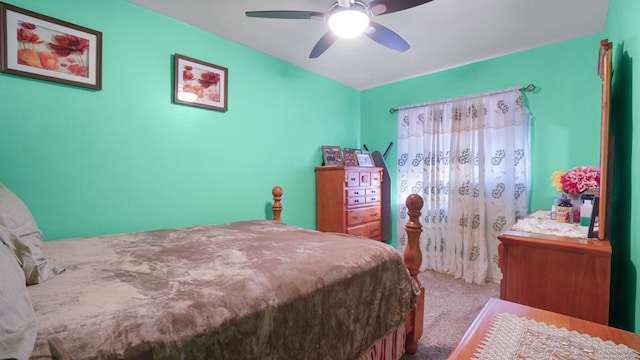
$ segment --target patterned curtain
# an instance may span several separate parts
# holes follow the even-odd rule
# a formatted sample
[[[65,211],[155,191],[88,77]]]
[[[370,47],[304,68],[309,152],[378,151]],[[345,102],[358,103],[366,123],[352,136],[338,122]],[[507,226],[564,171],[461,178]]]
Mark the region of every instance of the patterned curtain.
[[[423,254],[422,270],[430,269],[451,274],[470,283],[498,282],[501,276],[498,266],[498,235],[516,222],[516,218],[527,215],[529,183],[529,112],[523,103],[519,88],[408,108],[399,110],[398,125],[398,229],[400,250],[404,251],[407,242],[404,225],[408,219],[405,198],[413,192],[422,195],[424,202],[421,220],[423,227],[420,243]]]

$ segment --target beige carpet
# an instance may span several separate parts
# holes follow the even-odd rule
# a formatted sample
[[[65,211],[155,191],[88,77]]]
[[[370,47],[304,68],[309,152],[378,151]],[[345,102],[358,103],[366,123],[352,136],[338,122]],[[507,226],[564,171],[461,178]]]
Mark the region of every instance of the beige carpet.
[[[492,283],[482,285],[468,284],[463,280],[454,278],[453,276],[432,271],[426,271],[419,274],[419,278],[425,289],[425,304],[424,333],[420,340],[417,353],[412,355],[406,354],[400,360],[421,360],[426,359],[433,360],[446,359],[490,297],[499,298],[499,285]]]

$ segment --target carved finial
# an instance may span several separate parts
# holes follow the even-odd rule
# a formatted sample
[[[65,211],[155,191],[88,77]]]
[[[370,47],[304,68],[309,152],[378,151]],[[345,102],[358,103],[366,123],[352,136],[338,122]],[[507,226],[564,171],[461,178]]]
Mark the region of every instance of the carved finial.
[[[412,211],[418,210],[419,212],[422,208],[424,203],[423,199],[420,195],[416,194],[412,194],[407,197],[406,201],[406,205],[409,210]]]
[[[274,221],[279,222],[281,222],[281,218],[282,206],[281,201],[283,193],[283,189],[279,186],[275,186],[272,190],[272,193],[274,202],[272,207],[274,219]]]
[[[408,209],[409,220],[406,224],[405,229],[407,233],[408,241],[404,254],[404,258],[410,273],[413,278],[418,281],[417,275],[422,261],[422,256],[419,244],[419,238],[422,231],[422,226],[419,219],[424,202],[422,197],[417,194],[410,194],[406,200],[406,205]]]

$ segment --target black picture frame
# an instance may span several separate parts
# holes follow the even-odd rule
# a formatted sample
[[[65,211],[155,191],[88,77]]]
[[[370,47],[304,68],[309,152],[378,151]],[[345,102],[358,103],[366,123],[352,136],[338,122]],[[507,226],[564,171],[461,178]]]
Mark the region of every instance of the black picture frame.
[[[593,200],[593,209],[591,214],[590,223],[589,225],[587,237],[590,238],[598,238],[598,234],[599,228],[598,223],[599,203],[599,196],[595,196]]]

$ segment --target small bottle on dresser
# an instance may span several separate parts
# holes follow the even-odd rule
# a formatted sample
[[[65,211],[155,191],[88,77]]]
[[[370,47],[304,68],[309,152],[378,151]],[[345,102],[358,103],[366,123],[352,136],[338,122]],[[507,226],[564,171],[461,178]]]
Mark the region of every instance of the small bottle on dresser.
[[[580,225],[583,226],[589,226],[590,224],[593,207],[593,206],[590,199],[586,199],[581,207],[580,212]]]
[[[553,206],[552,204],[550,215],[550,220],[557,220],[557,208],[555,204]]]
[[[557,207],[557,222],[566,223],[572,223],[573,217],[573,209],[570,198],[561,198],[560,203]]]

